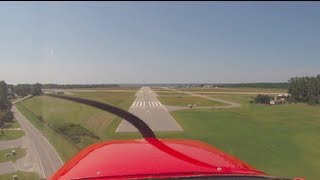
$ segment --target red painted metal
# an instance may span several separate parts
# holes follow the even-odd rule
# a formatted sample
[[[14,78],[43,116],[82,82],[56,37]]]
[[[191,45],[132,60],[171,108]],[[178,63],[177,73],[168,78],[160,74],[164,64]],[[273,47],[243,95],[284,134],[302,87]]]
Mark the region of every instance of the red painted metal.
[[[265,176],[266,174],[231,156],[205,143],[193,140],[159,139],[151,138],[146,139],[130,140],[119,140],[109,141],[92,145],[82,151],[69,161],[52,176],[51,179],[96,178],[119,178],[123,179],[130,178],[154,178],[177,177],[187,177],[209,175],[252,175]]]

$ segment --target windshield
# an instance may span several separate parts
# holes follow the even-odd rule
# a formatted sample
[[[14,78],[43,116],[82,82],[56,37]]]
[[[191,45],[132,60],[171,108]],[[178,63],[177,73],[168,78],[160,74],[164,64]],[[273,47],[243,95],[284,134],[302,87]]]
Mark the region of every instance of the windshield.
[[[320,142],[320,81],[319,60],[320,4],[315,2],[90,2],[0,2],[0,179],[63,179],[115,177],[142,178],[183,178],[191,176],[195,178],[233,179],[271,179],[275,177],[314,179],[320,176]]]

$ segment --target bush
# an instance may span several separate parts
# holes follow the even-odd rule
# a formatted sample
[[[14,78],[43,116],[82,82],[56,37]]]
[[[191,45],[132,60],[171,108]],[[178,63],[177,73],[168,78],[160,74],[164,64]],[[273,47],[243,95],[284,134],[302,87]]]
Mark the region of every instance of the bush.
[[[272,98],[268,95],[266,95],[258,94],[256,98],[254,100],[255,103],[265,104],[269,104],[271,99]]]
[[[7,109],[5,110],[0,110],[0,120],[3,122],[12,122],[14,118],[13,113],[12,114],[11,110]]]
[[[308,102],[309,105],[315,105],[320,103],[320,99],[317,97],[314,96],[310,97],[310,98]]]
[[[83,136],[88,136],[92,138],[99,139],[100,139],[99,137],[92,132],[78,124],[70,123],[63,123],[65,124],[56,125],[55,129],[61,133],[65,136],[71,139],[71,141],[77,144],[80,143],[82,135]]]

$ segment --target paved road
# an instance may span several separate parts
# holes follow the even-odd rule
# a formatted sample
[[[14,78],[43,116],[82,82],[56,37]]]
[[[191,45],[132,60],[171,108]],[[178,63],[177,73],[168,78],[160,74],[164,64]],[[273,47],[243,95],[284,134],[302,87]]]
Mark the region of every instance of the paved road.
[[[149,127],[155,131],[184,131],[181,127],[169,113],[165,106],[163,106],[157,98],[157,94],[149,87],[142,87],[136,94],[136,98],[132,105],[129,109],[129,112],[132,113],[142,119],[145,123],[149,125]],[[126,121],[123,119],[116,131],[117,132],[135,132],[138,130]]]
[[[12,112],[14,113],[16,120],[20,123],[21,127],[22,128],[26,135],[26,144],[30,149],[31,153],[36,154],[38,161],[34,157],[33,161],[37,161],[39,162],[42,176],[47,177],[51,176],[57,169],[61,167],[63,163],[57,153],[51,145],[38,129],[35,128],[18,110],[14,105],[12,108]]]

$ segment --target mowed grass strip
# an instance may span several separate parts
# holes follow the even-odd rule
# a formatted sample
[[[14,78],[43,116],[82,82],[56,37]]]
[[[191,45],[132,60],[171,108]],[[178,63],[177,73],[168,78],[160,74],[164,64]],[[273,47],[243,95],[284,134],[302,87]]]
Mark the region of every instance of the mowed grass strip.
[[[18,176],[18,180],[39,180],[41,179],[38,174],[33,172],[28,172],[18,171],[16,172],[5,174],[0,175],[0,179],[6,180],[13,179],[13,176],[16,175]]]
[[[14,162],[19,159],[24,157],[26,154],[26,149],[24,148],[10,148],[8,149],[0,150],[0,162],[12,161]],[[12,150],[14,150],[16,154],[17,155],[12,155]],[[10,154],[10,156],[5,156],[8,154]]]
[[[177,95],[179,96],[159,96],[158,99],[160,100],[162,104],[167,105],[184,106],[188,105],[189,104],[197,104],[197,106],[218,106],[227,105],[227,104],[211,100],[200,97],[195,96],[191,96],[181,95],[183,96]]]
[[[257,168],[266,172],[271,175],[294,177],[305,177],[308,179],[317,179],[320,175],[320,106],[311,106],[304,104],[290,104],[274,106],[256,105],[251,105],[243,106],[240,108],[207,110],[203,109],[178,111],[172,113],[174,117],[184,129],[184,133],[156,133],[163,138],[184,138],[201,140],[219,148],[226,152],[235,156]]]

